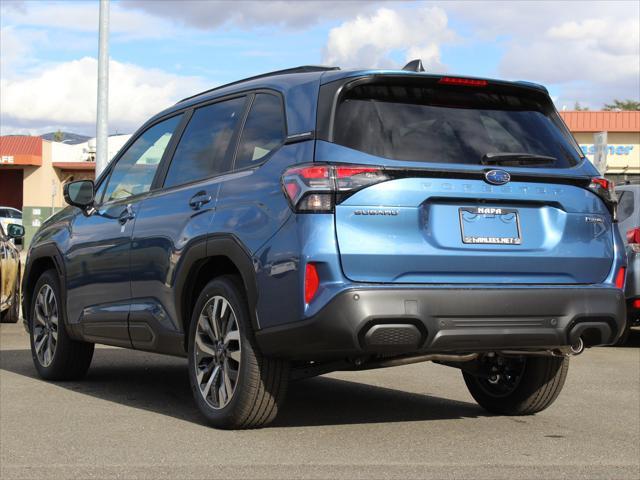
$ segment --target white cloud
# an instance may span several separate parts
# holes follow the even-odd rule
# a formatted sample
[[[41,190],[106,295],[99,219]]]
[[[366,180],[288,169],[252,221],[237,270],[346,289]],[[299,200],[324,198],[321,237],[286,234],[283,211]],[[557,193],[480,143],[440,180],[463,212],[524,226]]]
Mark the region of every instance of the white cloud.
[[[458,20],[464,21],[472,32],[470,37],[484,42],[494,40],[504,53],[498,64],[496,75],[504,78],[533,80],[551,86],[558,94],[557,104],[572,107],[576,101],[596,109],[615,98],[640,98],[640,2],[622,1],[546,2],[521,1],[517,2],[452,2],[446,4],[447,11]]]
[[[4,24],[20,25],[22,27],[41,27],[79,32],[98,32],[99,7],[98,2],[78,2],[69,3],[46,3],[42,2],[22,3],[3,2],[0,11]],[[124,9],[118,4],[111,3],[110,12],[110,33],[117,39],[159,38],[172,35],[175,31],[170,22],[141,12]]]
[[[640,51],[640,18],[630,18],[626,19],[606,18],[601,17],[579,21],[569,21],[549,29],[546,34],[547,38],[582,42],[592,48],[614,55],[636,55],[636,59]]]
[[[588,19],[579,22],[567,22],[551,27],[533,40],[514,42],[507,52],[501,63],[501,70],[512,74],[541,79],[549,82],[558,83],[575,81],[577,77],[597,82],[606,82],[614,79],[622,83],[640,75],[640,19],[630,19],[621,22],[610,18]]]
[[[630,18],[637,18],[640,14],[640,6],[638,2],[626,0],[620,1],[607,0],[575,2],[569,1],[542,2],[538,0],[524,0],[509,2],[500,0],[496,1],[452,1],[445,4],[447,11],[457,19],[465,22],[475,36],[491,39],[501,36],[527,37],[534,40],[552,25],[558,25],[569,21],[579,22],[585,19],[608,17],[622,20]]]
[[[186,25],[202,29],[209,29],[225,25],[232,25],[244,27],[280,26],[293,29],[301,29],[328,19],[339,19],[365,12],[379,4],[392,3],[388,1],[298,1],[221,1],[183,0],[178,2],[170,1],[124,0],[121,5],[125,8],[142,11]]]
[[[78,129],[90,133],[95,123],[96,105],[97,61],[89,56],[78,60],[61,63],[46,69],[29,78],[11,79],[2,78],[0,86],[1,124],[4,131],[15,131],[21,128],[30,131],[53,125]],[[179,76],[156,69],[148,69],[111,60],[110,64],[109,123],[112,131],[131,132],[152,115],[171,105],[181,98],[190,95],[206,88],[203,81],[196,77]]]
[[[1,50],[0,61],[0,72],[4,71],[17,62],[19,62],[21,58],[24,58],[29,51],[29,46],[27,42],[22,41],[16,33],[14,28],[10,27],[2,27],[0,30],[0,46]]]
[[[381,8],[369,15],[358,15],[355,19],[347,21],[330,30],[325,50],[324,59],[325,63],[349,67],[397,67],[399,63],[392,58],[397,53],[403,55],[405,60],[420,58],[430,70],[442,70],[440,44],[455,41],[457,36],[447,27],[448,19],[444,10],[437,7],[422,7],[413,9],[396,9]]]
[[[620,20],[600,17],[592,19],[565,22],[552,26],[533,40],[526,41],[521,38],[510,45],[500,63],[500,72],[506,76],[524,78],[549,84],[558,85],[561,90],[561,103],[571,105],[577,101],[598,108],[601,104],[609,101],[613,98],[640,98],[640,21],[636,19]]]

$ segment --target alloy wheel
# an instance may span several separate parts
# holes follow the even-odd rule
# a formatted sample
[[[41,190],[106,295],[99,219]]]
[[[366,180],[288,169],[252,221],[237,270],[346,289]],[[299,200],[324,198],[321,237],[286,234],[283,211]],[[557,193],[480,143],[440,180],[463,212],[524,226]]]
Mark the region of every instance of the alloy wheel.
[[[508,358],[496,355],[490,357],[486,356],[482,359],[485,363],[485,367],[488,372],[487,377],[478,377],[478,383],[483,390],[489,395],[496,398],[505,397],[514,392],[519,385],[524,373],[526,364],[526,360],[519,358]]]
[[[33,338],[33,342],[36,355],[39,362],[42,366],[47,367],[51,364],[54,356],[58,340],[59,315],[57,303],[54,291],[50,285],[44,284],[40,289],[36,297],[36,302],[34,311]]]
[[[222,409],[231,401],[236,388],[240,369],[241,357],[241,342],[238,322],[234,311],[227,299],[221,296],[214,296],[206,302],[200,313],[195,334],[194,361],[196,379],[200,394],[207,404],[214,409]]]

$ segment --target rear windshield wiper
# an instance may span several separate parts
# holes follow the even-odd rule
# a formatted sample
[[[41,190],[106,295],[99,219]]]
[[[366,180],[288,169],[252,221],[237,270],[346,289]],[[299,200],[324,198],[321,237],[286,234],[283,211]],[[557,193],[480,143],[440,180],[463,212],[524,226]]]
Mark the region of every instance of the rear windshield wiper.
[[[526,165],[546,165],[555,163],[558,160],[554,157],[543,155],[524,153],[494,153],[490,152],[485,154],[481,159],[481,163],[485,165],[519,166]]]

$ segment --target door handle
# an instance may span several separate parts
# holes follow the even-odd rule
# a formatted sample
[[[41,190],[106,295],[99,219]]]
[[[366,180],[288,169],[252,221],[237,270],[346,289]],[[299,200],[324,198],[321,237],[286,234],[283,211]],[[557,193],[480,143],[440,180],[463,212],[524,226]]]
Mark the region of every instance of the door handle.
[[[200,191],[193,196],[189,201],[189,204],[192,209],[197,210],[201,208],[204,205],[210,202],[213,198],[205,191]]]
[[[128,223],[126,222],[135,218],[135,214],[132,208],[131,204],[128,204],[118,218],[119,223],[122,225]]]

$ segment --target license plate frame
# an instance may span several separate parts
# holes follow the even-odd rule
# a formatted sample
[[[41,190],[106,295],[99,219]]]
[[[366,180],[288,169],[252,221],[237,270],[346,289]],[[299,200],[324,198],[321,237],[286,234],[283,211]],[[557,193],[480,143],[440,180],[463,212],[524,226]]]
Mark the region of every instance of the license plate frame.
[[[459,219],[462,241],[465,244],[484,245],[522,245],[522,237],[520,221],[520,216],[518,210],[513,208],[493,207],[459,207]],[[492,236],[482,235],[478,235],[471,231],[475,228],[469,228],[478,218],[485,228],[492,226],[498,230],[515,230],[514,234]],[[468,225],[465,232],[465,224]]]

